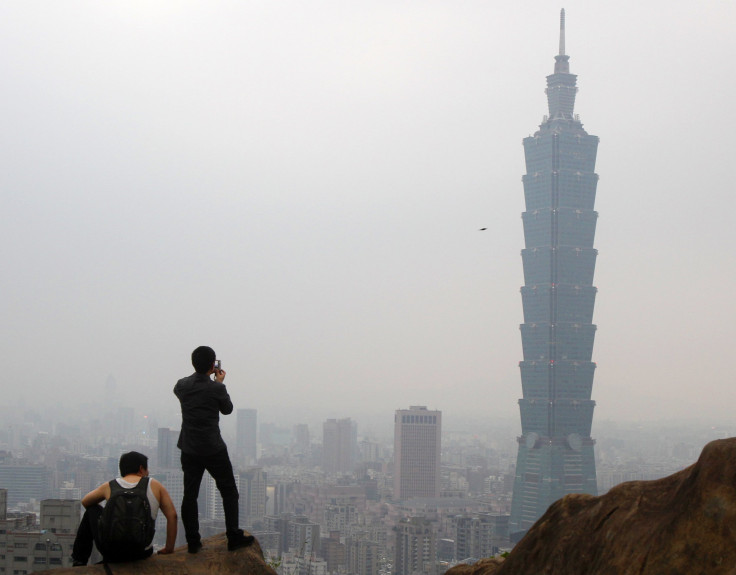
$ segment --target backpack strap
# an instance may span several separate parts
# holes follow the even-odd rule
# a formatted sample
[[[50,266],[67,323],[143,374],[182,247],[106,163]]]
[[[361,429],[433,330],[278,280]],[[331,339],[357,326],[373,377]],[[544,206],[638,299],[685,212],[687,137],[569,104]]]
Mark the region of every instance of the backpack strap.
[[[147,496],[147,489],[150,479],[147,475],[146,477],[142,477],[140,481],[137,484],[134,489],[141,492],[142,495]]]
[[[109,481],[110,491],[110,499],[117,492],[122,491],[125,489],[120,485],[116,479],[113,479]]]

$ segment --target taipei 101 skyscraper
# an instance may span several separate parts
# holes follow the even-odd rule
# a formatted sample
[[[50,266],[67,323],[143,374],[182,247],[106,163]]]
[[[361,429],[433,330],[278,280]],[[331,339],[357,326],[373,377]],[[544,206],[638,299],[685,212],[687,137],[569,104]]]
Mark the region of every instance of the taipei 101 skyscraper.
[[[597,251],[593,247],[597,216],[594,206],[598,177],[595,172],[598,138],[587,133],[573,111],[576,92],[576,75],[569,73],[569,57],[565,53],[565,13],[562,9],[560,21],[560,44],[553,74],[547,76],[547,94],[549,113],[535,134],[523,140],[527,173],[522,177],[526,209],[522,215],[525,243],[522,256],[525,285],[521,288],[524,322],[521,326],[523,359],[520,363],[523,398],[519,400],[522,430],[519,442],[509,530],[516,541],[559,498],[570,493],[597,494],[594,446],[591,429],[594,406],[591,396],[595,365],[591,360],[596,327],[592,322],[596,290],[593,280]]]

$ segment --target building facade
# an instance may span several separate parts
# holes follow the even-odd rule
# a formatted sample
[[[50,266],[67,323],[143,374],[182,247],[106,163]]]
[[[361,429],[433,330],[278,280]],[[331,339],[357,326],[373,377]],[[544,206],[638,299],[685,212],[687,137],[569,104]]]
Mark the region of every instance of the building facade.
[[[423,406],[412,406],[407,410],[397,410],[395,414],[394,449],[394,499],[399,500],[416,497],[439,497],[441,484],[440,476],[441,462],[441,411],[432,411]]]
[[[432,522],[428,519],[420,517],[402,518],[397,525],[396,532],[395,554],[393,575],[413,575],[417,574],[434,575],[438,572],[437,557],[437,536]]]
[[[325,472],[332,473],[347,473],[352,472],[355,466],[357,449],[357,425],[349,418],[343,419],[328,419],[323,424],[323,434],[322,467]]]
[[[71,554],[78,524],[81,517],[81,501],[51,499],[40,501],[40,525],[36,523],[36,515],[32,513],[8,513],[0,498],[0,573],[23,575],[39,571],[72,566]]]
[[[521,535],[543,514],[551,503],[568,493],[597,494],[594,449],[591,429],[594,406],[591,395],[595,365],[591,359],[596,326],[592,322],[596,290],[593,280],[597,251],[593,246],[597,215],[594,206],[598,177],[595,171],[598,138],[587,133],[573,111],[577,89],[575,75],[569,72],[569,57],[565,53],[565,17],[563,9],[560,21],[560,47],[553,74],[547,77],[548,114],[535,134],[523,140],[527,173],[522,177],[526,207],[522,215],[525,241],[522,257],[525,285],[521,288],[524,322],[521,326],[523,359],[520,363],[523,398],[519,400],[522,434],[518,439],[518,453],[510,522],[512,537]]]
[[[168,428],[158,428],[157,434],[158,438],[157,449],[157,464],[159,469],[171,469],[180,467],[180,451],[177,445],[180,432],[177,430],[172,430]]]
[[[236,461],[241,465],[253,465],[257,460],[257,409],[238,409],[236,413]]]

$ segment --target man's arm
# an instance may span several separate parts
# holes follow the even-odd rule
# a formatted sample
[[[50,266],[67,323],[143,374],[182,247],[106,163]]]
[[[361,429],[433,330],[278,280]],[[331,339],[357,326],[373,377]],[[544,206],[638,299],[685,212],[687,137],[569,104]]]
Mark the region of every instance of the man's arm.
[[[81,502],[85,509],[100,503],[104,500],[108,499],[110,494],[110,488],[108,483],[104,483],[92,491],[88,493],[83,497]]]
[[[170,495],[162,484],[156,481],[152,486],[154,493],[159,499],[159,508],[166,518],[167,522],[166,531],[166,543],[164,548],[158,551],[159,554],[168,554],[173,553],[176,541],[178,524],[176,510]]]
[[[224,415],[228,415],[233,412],[234,407],[224,384],[224,380],[226,374],[225,370],[220,369],[215,372],[215,382],[222,384],[222,385],[218,391],[218,403],[220,412]]]

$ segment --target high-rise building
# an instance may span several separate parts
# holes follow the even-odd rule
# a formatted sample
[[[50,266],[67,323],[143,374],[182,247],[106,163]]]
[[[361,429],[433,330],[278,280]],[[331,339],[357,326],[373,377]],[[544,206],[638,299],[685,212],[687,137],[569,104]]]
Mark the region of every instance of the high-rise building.
[[[262,468],[255,467],[244,470],[238,470],[240,481],[239,501],[240,519],[241,524],[250,528],[262,520],[266,513],[267,495],[267,475]]]
[[[238,409],[236,413],[236,461],[242,465],[251,465],[255,463],[257,459],[257,409]]]
[[[437,535],[431,521],[423,517],[408,517],[400,520],[396,528],[395,557],[393,575],[435,575],[438,566],[436,553],[437,545]]]
[[[464,514],[455,518],[455,545],[454,558],[459,561],[469,558],[476,558],[491,557],[499,553],[500,549],[509,546],[508,533],[508,526],[509,516],[504,514],[495,514],[483,512],[474,514]]]
[[[295,424],[292,433],[293,438],[292,449],[292,455],[303,462],[310,454],[310,434],[308,424]]]
[[[441,411],[429,411],[426,406],[412,406],[407,410],[397,410],[395,414],[394,449],[394,500],[400,500],[415,497],[440,497]]]
[[[591,429],[594,406],[591,395],[595,365],[591,360],[596,327],[592,322],[596,289],[592,284],[597,251],[593,246],[597,215],[594,206],[598,178],[595,168],[598,138],[587,133],[573,111],[576,92],[576,75],[569,73],[569,56],[565,54],[565,15],[563,9],[560,20],[560,44],[553,74],[547,76],[547,95],[549,112],[535,134],[523,140],[527,173],[522,177],[526,208],[522,215],[525,240],[522,256],[525,285],[521,288],[524,322],[521,326],[523,359],[520,363],[523,397],[519,400],[522,430],[519,442],[510,524],[512,538],[525,532],[546,510],[551,503],[568,493],[597,494],[594,449]]]
[[[157,465],[159,469],[171,469],[180,467],[180,452],[177,446],[180,431],[167,428],[158,428],[157,461]]]
[[[348,572],[357,575],[379,575],[381,556],[381,547],[377,542],[357,537],[348,537],[346,543],[346,560]]]
[[[323,424],[323,433],[322,466],[323,470],[329,473],[343,473],[352,472],[355,466],[357,450],[357,426],[349,417],[344,419],[328,419]]]
[[[0,485],[7,490],[6,502],[8,508],[15,508],[21,503],[25,503],[33,499],[39,500],[47,498],[50,494],[51,490],[52,470],[44,465],[28,463],[18,459],[12,459],[6,463],[0,463]]]

